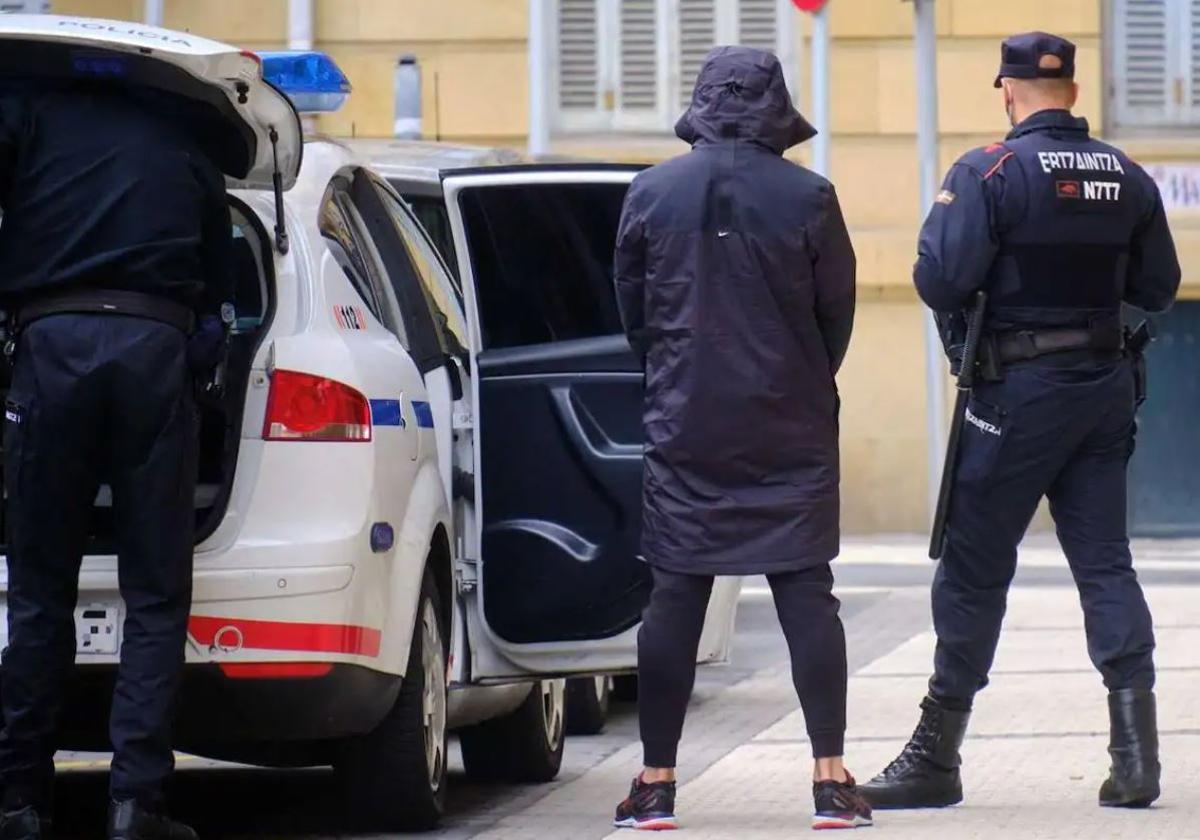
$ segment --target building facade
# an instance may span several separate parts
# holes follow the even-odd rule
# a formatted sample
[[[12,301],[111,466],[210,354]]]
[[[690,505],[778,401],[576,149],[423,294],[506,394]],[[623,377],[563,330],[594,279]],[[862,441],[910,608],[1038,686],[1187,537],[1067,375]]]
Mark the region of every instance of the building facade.
[[[967,149],[1000,139],[1007,130],[1000,94],[992,89],[1002,37],[1037,28],[1070,37],[1078,44],[1079,114],[1153,170],[1164,190],[1185,269],[1184,302],[1164,321],[1154,360],[1153,396],[1144,411],[1132,491],[1134,522],[1143,533],[1173,534],[1200,531],[1200,481],[1187,466],[1200,460],[1200,436],[1182,418],[1200,410],[1200,233],[1200,0],[937,0],[941,155],[944,168]],[[920,220],[915,128],[917,101],[912,35],[913,4],[899,0],[831,0],[832,171],[859,255],[859,314],[854,342],[840,381],[842,394],[844,525],[847,532],[921,531],[929,522],[922,310],[911,287],[910,274]],[[802,109],[808,101],[809,20],[784,0],[549,0],[552,9],[551,112],[556,152],[651,162],[685,151],[669,134],[705,51],[713,44],[737,41],[776,50],[784,59]],[[401,54],[415,54],[422,74],[422,131],[427,138],[521,146],[528,125],[528,0],[313,0],[315,45],[333,54],[354,82],[355,92],[343,112],[321,119],[321,129],[344,136],[388,136],[393,129],[394,69]],[[288,0],[164,0],[164,24],[255,48],[282,48],[288,39]],[[53,11],[141,20],[143,0],[52,0]]]

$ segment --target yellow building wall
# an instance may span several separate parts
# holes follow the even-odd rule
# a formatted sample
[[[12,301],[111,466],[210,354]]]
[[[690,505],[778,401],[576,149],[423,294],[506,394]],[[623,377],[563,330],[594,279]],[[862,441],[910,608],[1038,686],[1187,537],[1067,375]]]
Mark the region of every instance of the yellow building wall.
[[[920,218],[915,128],[917,97],[912,39],[913,5],[899,0],[831,0],[832,171],[859,257],[859,315],[851,352],[841,375],[844,519],[846,532],[922,531],[928,523],[922,309],[912,292],[910,276]],[[387,136],[392,131],[394,66],[400,54],[414,53],[422,71],[424,127],[429,138],[522,145],[527,125],[527,0],[315,0],[316,46],[332,53],[350,76],[356,90],[344,112],[320,119],[321,130],[346,136]],[[1079,113],[1103,126],[1102,0],[941,0],[937,1],[939,114],[943,171],[965,150],[1000,139],[1008,129],[1000,94],[992,88],[1002,39],[1012,33],[1040,29],[1068,36],[1078,44]],[[280,47],[286,39],[287,0],[166,0],[166,24],[255,48]],[[666,136],[558,137],[557,151],[620,160],[657,161],[687,149]],[[1186,294],[1200,298],[1200,255],[1200,217],[1173,218],[1187,279]],[[55,11],[134,19],[141,14],[142,0],[54,0]],[[1142,159],[1200,160],[1200,140],[1128,143],[1129,152]],[[793,23],[805,58],[809,18],[797,14]],[[797,100],[806,109],[808,67],[800,66]],[[803,148],[792,153],[803,162],[809,153]]]

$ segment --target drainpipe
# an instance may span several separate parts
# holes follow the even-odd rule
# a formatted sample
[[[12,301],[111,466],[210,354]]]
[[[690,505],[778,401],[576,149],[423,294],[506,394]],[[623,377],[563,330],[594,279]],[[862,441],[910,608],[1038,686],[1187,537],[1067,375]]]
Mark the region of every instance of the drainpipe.
[[[311,50],[314,45],[314,0],[288,0],[288,50]],[[317,123],[316,116],[304,114],[301,117],[301,123],[304,133],[308,135],[316,131]]]
[[[149,25],[161,27],[164,23],[164,0],[145,0],[144,7],[144,22]]]
[[[314,0],[289,0],[288,7],[288,49],[293,50],[312,50],[314,41],[313,33],[314,27]]]
[[[829,16],[829,2],[812,14],[811,62],[813,118],[818,134],[813,140],[813,151],[812,170],[827,178],[830,174],[830,153],[831,137],[829,83],[829,45],[830,39]]]
[[[531,157],[547,154],[550,145],[548,113],[549,102],[548,92],[550,68],[548,59],[550,43],[549,37],[548,10],[545,0],[529,0],[528,7],[529,24],[528,37],[529,98],[528,152]]]
[[[940,181],[937,67],[937,40],[935,0],[915,0],[915,50],[918,109],[917,123],[921,216],[925,216],[933,205]],[[924,323],[924,342],[927,394],[928,489],[929,515],[932,521],[936,507],[946,445],[945,419],[946,411],[946,368],[941,340],[931,311],[926,311]]]

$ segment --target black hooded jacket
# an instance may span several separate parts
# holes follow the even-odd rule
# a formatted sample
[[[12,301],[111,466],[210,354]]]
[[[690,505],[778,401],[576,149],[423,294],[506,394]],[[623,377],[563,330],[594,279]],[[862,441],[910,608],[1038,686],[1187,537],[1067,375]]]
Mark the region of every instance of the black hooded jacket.
[[[797,570],[829,562],[839,551],[838,401],[834,377],[848,348],[855,303],[855,257],[835,193],[827,180],[783,158],[781,153],[817,133],[792,106],[777,57],[740,46],[711,51],[697,82],[692,105],[676,125],[677,136],[694,146],[690,153],[647,170],[636,178],[626,200],[616,251],[616,285],[624,326],[646,369],[643,554],[651,564],[674,571],[707,574],[749,574]]]

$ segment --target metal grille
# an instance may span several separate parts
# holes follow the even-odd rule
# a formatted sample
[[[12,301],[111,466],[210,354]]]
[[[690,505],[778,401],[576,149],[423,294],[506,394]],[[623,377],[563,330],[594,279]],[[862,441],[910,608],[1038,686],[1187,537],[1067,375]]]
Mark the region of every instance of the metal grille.
[[[620,77],[621,81],[621,108],[626,109],[654,109],[657,105],[657,89],[656,0],[622,0],[620,5],[621,59]]]
[[[598,103],[597,80],[598,76],[597,55],[597,19],[596,0],[559,0],[558,10],[559,74],[559,103],[562,108],[595,109]]]
[[[685,108],[690,104],[695,82],[707,53],[716,44],[715,0],[679,0],[680,59],[679,68],[679,105]]]
[[[738,7],[739,35],[738,39],[740,44],[776,53],[778,49],[778,27],[777,12],[778,4],[773,0],[740,0]]]
[[[1169,12],[1167,0],[1126,0],[1121,4],[1119,22],[1123,28],[1124,50],[1118,61],[1123,74],[1125,106],[1138,108],[1165,108],[1169,100],[1170,78],[1168,48],[1168,26]]]

